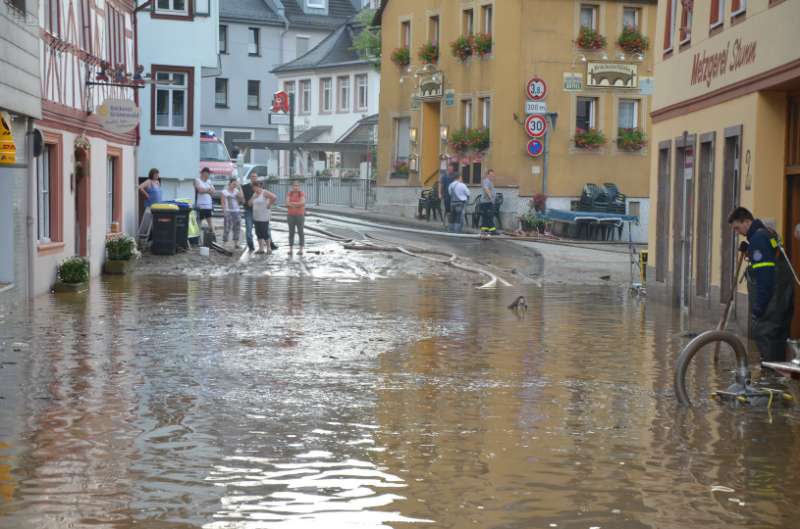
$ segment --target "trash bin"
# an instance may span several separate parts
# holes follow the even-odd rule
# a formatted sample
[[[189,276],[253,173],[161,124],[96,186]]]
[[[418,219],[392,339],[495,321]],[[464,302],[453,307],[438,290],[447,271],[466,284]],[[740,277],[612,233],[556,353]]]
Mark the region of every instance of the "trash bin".
[[[150,207],[152,218],[151,241],[150,249],[151,253],[161,255],[173,255],[177,252],[176,237],[177,232],[176,228],[179,211],[179,207],[174,204],[155,204]]]
[[[187,250],[189,249],[189,230],[191,206],[189,203],[182,201],[174,200],[165,203],[177,205],[179,209],[176,213],[176,243],[177,247]]]

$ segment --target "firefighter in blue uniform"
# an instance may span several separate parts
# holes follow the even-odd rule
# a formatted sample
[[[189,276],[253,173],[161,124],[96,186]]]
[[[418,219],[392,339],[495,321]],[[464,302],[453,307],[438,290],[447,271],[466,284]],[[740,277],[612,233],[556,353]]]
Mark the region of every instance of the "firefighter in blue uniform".
[[[785,362],[785,350],[793,315],[794,287],[793,277],[788,263],[781,250],[778,236],[759,219],[755,219],[750,211],[742,207],[738,207],[730,214],[728,221],[734,231],[748,240],[742,243],[742,251],[746,251],[750,263],[747,271],[748,289],[751,310],[752,334],[761,354],[762,361],[777,362]]]

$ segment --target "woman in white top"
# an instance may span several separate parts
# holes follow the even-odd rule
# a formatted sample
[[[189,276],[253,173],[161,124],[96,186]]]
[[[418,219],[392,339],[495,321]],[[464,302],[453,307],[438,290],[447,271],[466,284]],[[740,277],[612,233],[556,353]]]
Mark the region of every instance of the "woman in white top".
[[[258,241],[259,249],[254,253],[271,253],[269,234],[270,209],[277,199],[276,195],[266,190],[262,187],[261,183],[256,181],[252,184],[253,194],[249,201],[252,211],[255,230]]]
[[[222,197],[221,201],[223,209],[224,219],[223,244],[228,242],[230,232],[233,232],[234,249],[239,249],[239,240],[241,229],[241,219],[240,204],[243,200],[243,195],[240,186],[236,177],[231,177],[227,186],[222,192]]]
[[[202,226],[202,222],[205,218],[209,229],[213,230],[212,219],[213,204],[212,199],[215,193],[215,189],[213,185],[209,180],[210,176],[210,168],[204,167],[201,171],[199,178],[196,178],[194,184],[196,192],[196,210],[198,218],[198,224]]]

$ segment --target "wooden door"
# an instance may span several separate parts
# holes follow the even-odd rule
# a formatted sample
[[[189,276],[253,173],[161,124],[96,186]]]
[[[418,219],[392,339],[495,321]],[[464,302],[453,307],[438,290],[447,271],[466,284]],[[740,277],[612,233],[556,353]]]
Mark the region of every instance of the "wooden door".
[[[786,177],[787,181],[787,214],[786,231],[783,236],[784,244],[794,269],[800,271],[800,95],[789,97],[787,113]],[[800,288],[795,287],[795,311],[790,333],[792,337],[800,337]]]
[[[75,254],[84,257],[88,256],[88,237],[90,221],[90,167],[89,154],[85,149],[77,148],[75,152],[74,183],[75,213]]]

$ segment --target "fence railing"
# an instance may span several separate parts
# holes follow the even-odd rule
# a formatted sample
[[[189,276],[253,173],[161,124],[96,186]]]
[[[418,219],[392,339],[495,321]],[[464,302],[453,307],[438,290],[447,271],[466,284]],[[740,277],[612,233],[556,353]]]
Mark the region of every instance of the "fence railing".
[[[268,180],[265,187],[277,195],[278,204],[285,204],[287,194],[291,187],[291,183],[296,179],[300,184],[300,188],[305,194],[306,204],[310,206],[317,205],[330,205],[364,209],[368,209],[375,203],[375,192],[376,184],[374,180],[357,178],[353,179],[326,177],[309,177],[305,178]]]

